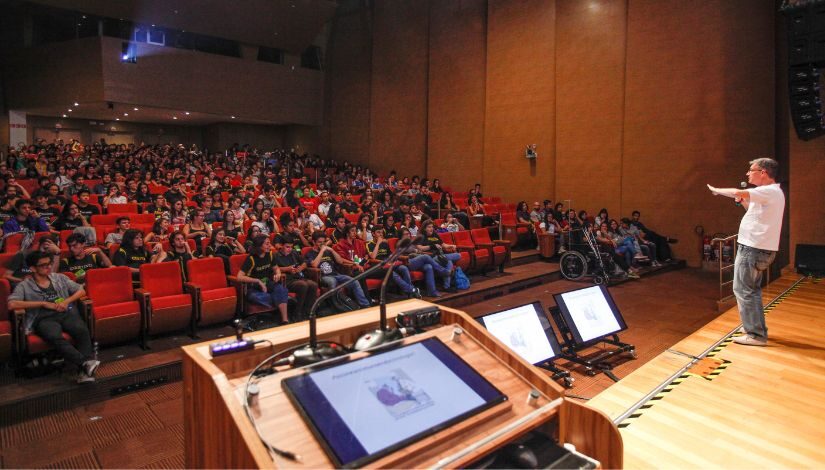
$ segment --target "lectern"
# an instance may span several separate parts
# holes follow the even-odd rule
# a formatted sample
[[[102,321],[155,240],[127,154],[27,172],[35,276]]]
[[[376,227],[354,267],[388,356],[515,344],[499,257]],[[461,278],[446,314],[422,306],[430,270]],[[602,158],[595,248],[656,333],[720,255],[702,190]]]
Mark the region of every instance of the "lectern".
[[[554,436],[559,443],[572,443],[579,452],[599,461],[602,468],[620,468],[622,464],[622,440],[617,428],[607,416],[596,410],[564,397],[564,389],[542,371],[516,356],[465,312],[441,306],[441,325],[434,325],[422,333],[402,339],[396,347],[414,347],[418,343],[435,342],[447,348],[508,398],[463,419],[452,422],[369,460],[364,466],[372,468],[456,468],[469,465],[533,430],[539,430]],[[244,411],[244,390],[248,374],[262,361],[278,350],[299,345],[307,340],[307,324],[300,323],[252,333],[248,338],[262,341],[255,349],[213,358],[209,353],[209,342],[184,347],[185,466],[195,468],[335,468],[336,464],[324,442],[294,401],[285,391],[281,382],[308,372],[302,369],[287,369],[258,380],[259,394],[252,411],[257,431]],[[377,328],[379,316],[377,307],[319,319],[317,327],[319,339],[352,345],[361,333]],[[392,303],[387,308],[391,318],[402,312],[434,306],[420,299]],[[293,461],[271,453],[261,441],[261,436],[274,447],[301,455],[301,461]],[[356,361],[372,352],[355,352],[349,360]],[[532,392],[539,397],[527,400]],[[463,333],[455,335],[456,327]]]

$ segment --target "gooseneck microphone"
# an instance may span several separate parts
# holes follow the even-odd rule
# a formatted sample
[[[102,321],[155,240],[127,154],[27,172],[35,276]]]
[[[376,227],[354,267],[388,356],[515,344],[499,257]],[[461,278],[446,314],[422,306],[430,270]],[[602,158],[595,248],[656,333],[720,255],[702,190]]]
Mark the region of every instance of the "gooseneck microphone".
[[[383,265],[387,265],[387,270],[381,284],[380,295],[380,304],[379,306],[380,318],[379,328],[363,335],[355,342],[353,349],[360,351],[402,338],[410,333],[405,329],[394,328],[390,330],[387,326],[386,289],[390,277],[395,266],[395,262],[401,255],[406,254],[414,250],[417,245],[423,241],[424,237],[420,232],[414,239],[406,239],[399,241],[395,251],[387,260]]]
[[[309,342],[307,346],[297,350],[290,356],[289,361],[292,366],[299,367],[346,354],[348,351],[333,345],[319,345],[317,335],[317,316],[316,311],[321,303],[345,288],[349,285],[362,279],[376,272],[387,265],[392,266],[400,254],[406,252],[413,240],[405,239],[398,242],[395,252],[385,261],[374,266],[319,296],[312,306],[309,315]]]

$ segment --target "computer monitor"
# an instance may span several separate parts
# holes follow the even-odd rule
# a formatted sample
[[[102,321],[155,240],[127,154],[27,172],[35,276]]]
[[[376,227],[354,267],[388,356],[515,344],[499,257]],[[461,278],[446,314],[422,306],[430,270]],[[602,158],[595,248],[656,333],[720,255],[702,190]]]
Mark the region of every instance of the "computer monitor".
[[[437,338],[429,338],[418,342],[387,348],[355,360],[349,360],[311,369],[306,373],[282,380],[282,386],[298,408],[337,467],[358,467],[502,402],[508,398]]]
[[[561,314],[568,326],[577,346],[593,343],[604,337],[627,329],[627,325],[608,290],[603,284],[553,295]]]
[[[549,321],[544,312],[541,302],[537,301],[488,314],[477,318],[490,333],[506,345],[522,358],[533,365],[538,365],[551,360],[561,354],[561,349],[555,334]]]

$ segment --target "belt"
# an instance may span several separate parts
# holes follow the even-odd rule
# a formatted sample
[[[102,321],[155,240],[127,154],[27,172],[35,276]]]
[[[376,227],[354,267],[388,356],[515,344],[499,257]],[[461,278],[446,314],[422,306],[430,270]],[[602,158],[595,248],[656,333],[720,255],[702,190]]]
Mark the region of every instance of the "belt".
[[[758,252],[769,254],[777,253],[777,251],[765,250],[756,248],[737,242],[737,244],[741,249],[741,247],[745,247]]]

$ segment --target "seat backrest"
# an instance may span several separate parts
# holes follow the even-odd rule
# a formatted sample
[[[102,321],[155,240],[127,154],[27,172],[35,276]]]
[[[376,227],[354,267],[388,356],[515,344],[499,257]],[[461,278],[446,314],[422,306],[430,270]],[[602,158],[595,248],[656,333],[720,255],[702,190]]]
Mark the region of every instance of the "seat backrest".
[[[140,214],[129,214],[130,220],[132,224],[154,224],[156,219],[154,213],[142,213]]]
[[[239,254],[237,255],[232,255],[230,258],[230,273],[235,276],[240,271],[241,267],[246,260],[249,255],[247,254]]]
[[[399,239],[397,238],[388,238],[387,241],[391,252],[395,252],[396,246]]]
[[[445,243],[450,244],[454,244],[453,234],[450,232],[439,232],[438,235],[441,240]]]
[[[474,246],[475,244],[470,235],[470,231],[466,230],[461,231],[453,232],[453,235],[456,245],[463,245]]]
[[[102,306],[117,303],[126,302],[134,300],[131,270],[125,266],[89,270],[86,274],[86,291],[89,298],[93,301],[93,305]]]
[[[109,204],[106,211],[110,214],[123,214],[127,213],[130,214],[134,214],[138,213],[138,203],[125,203],[121,204]]]
[[[515,213],[513,212],[502,212],[501,215],[501,223],[504,224],[516,224],[516,220]]]
[[[215,257],[210,258],[194,259],[187,262],[189,277],[189,281],[204,290],[208,290],[227,287],[227,280],[222,259]]]
[[[60,239],[60,245],[58,245],[62,248],[66,248],[67,246],[66,241],[69,236],[75,231],[71,230],[61,230],[59,235]]]
[[[23,240],[25,236],[25,232],[20,232],[9,235],[5,238],[3,246],[3,251],[7,253],[15,253],[19,251]]]
[[[472,229],[470,232],[471,237],[476,244],[488,244],[492,243],[489,233],[488,229],[484,228],[477,229]]]
[[[292,213],[292,209],[289,207],[277,207],[272,209],[272,213],[274,218],[280,223],[280,219],[283,213],[290,213],[290,218],[294,218],[293,214]]]
[[[182,294],[183,292],[180,262],[174,261],[170,262],[154,263],[147,263],[140,266],[140,279],[142,288],[150,293],[153,298],[166,297],[166,296]]]

